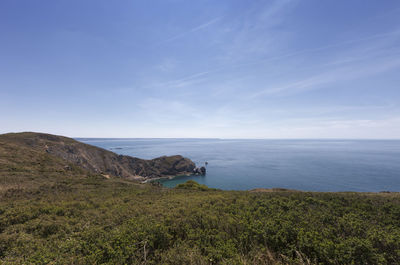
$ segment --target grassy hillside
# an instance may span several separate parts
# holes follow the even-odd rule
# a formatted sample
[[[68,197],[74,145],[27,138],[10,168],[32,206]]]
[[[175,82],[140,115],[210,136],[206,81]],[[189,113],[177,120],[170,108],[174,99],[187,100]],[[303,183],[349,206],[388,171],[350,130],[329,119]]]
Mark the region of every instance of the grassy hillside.
[[[167,189],[116,178],[109,179],[69,163],[67,167],[65,161],[48,153],[15,142],[0,142],[0,264],[400,264],[400,195],[396,193],[318,193],[278,190],[257,190],[253,192],[237,191],[222,191],[211,189],[192,181],[173,189]]]
[[[146,160],[124,155],[119,155],[110,151],[97,147],[79,142],[73,139],[61,136],[39,133],[26,132],[24,133],[12,133],[0,135],[0,151],[15,146],[26,149],[27,148],[35,152],[41,156],[47,154],[54,158],[58,158],[93,173],[100,173],[105,175],[116,176],[134,180],[142,180],[191,173],[196,166],[190,159],[177,155],[168,157],[164,156],[150,160]],[[25,157],[20,155],[19,159],[25,161],[29,161],[29,157]],[[12,159],[8,162],[13,163]]]

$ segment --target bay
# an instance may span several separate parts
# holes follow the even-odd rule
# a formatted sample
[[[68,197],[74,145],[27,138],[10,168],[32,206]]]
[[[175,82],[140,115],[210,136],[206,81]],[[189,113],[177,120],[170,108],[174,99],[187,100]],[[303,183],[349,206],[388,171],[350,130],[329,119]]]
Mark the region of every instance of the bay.
[[[215,139],[116,139],[78,138],[77,140],[113,151],[120,154],[133,156],[145,159],[149,159],[165,155],[173,155],[180,154],[193,160],[200,167],[207,161],[207,176],[183,176],[161,181],[164,186],[171,187],[191,179],[213,188],[228,190],[247,190],[257,188],[283,188],[310,191],[400,191],[400,140],[269,140]]]

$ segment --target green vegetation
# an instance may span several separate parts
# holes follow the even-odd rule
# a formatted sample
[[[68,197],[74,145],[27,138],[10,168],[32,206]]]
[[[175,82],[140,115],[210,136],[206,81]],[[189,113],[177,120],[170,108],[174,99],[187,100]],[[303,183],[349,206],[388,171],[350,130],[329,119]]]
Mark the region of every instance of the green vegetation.
[[[0,264],[400,264],[400,195],[396,193],[322,193],[273,190],[255,192],[223,191],[208,188],[193,181],[182,184],[174,189],[167,189],[114,178],[107,179],[100,175],[93,174],[72,165],[65,167],[65,161],[41,152],[0,142]]]
[[[195,181],[191,180],[188,180],[187,182],[180,184],[179,184],[175,187],[178,189],[196,190],[206,191],[213,190],[217,190],[215,189],[210,188],[205,185],[200,184]]]

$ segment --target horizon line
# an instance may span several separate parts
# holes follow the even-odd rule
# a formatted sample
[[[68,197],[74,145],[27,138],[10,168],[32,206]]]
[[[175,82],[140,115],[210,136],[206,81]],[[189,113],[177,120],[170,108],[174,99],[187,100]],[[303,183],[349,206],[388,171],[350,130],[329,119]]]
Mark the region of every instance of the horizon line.
[[[19,133],[34,133],[55,135],[62,136],[70,138],[77,140],[78,139],[91,139],[95,140],[106,139],[126,140],[135,139],[149,139],[147,140],[156,139],[166,139],[174,140],[172,139],[203,140],[350,140],[355,141],[360,140],[358,141],[371,140],[392,141],[396,141],[400,140],[400,138],[341,138],[327,137],[315,138],[311,137],[289,138],[279,138],[275,137],[265,138],[243,138],[237,137],[239,138],[231,137],[96,137],[74,136],[68,136],[64,134],[52,133],[45,132],[25,131],[20,131],[18,132],[0,132],[0,135],[6,134]]]
[[[330,137],[322,138],[233,138],[213,137],[72,137],[70,138],[77,139],[127,139],[125,140],[134,139],[150,139],[148,140],[155,139],[187,139],[212,140],[389,140],[387,141],[394,140],[400,140],[400,138],[328,138]]]

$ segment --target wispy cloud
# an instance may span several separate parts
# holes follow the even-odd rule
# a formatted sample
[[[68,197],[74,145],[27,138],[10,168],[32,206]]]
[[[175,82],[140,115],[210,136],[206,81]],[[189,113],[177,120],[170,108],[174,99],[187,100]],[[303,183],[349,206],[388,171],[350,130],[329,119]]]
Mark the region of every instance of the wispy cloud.
[[[275,17],[281,17],[282,13],[287,11],[289,9],[294,6],[298,3],[298,0],[276,0],[271,3],[271,4],[267,6],[267,8],[262,9],[261,15],[260,15],[259,19],[265,21],[270,21],[272,20],[277,18]]]
[[[224,72],[239,68],[255,66],[270,63],[278,63],[288,59],[323,51],[336,50],[339,48],[346,48],[346,46],[358,44],[368,44],[365,46],[357,46],[351,50],[349,57],[344,55],[332,61],[319,65],[311,66],[311,68],[319,68],[319,69],[330,66],[353,63],[357,61],[365,60],[367,58],[357,55],[361,52],[367,53],[368,57],[379,55],[379,53],[386,53],[385,42],[389,42],[390,43],[397,40],[400,36],[400,30],[396,30],[369,36],[352,39],[323,46],[291,52],[283,53],[279,55],[270,56],[248,62],[232,64],[233,63],[225,63],[217,67],[207,69],[207,70],[191,74],[181,78],[160,83],[155,86],[170,87],[180,87],[187,86],[207,80],[208,75]],[[261,94],[265,94],[282,91],[294,87],[303,88],[310,87],[313,85],[321,84],[330,82],[329,76],[333,75],[331,73],[325,72],[321,74],[293,82],[292,84],[282,85]],[[279,4],[279,8],[273,8],[276,12],[285,6],[283,4]],[[346,72],[344,76],[349,80],[347,69],[343,69],[342,71]],[[381,68],[377,68],[376,72],[382,72]],[[372,40],[377,40],[377,43],[369,42]],[[255,93],[254,97],[260,96]],[[202,26],[208,25],[210,23],[207,23]],[[340,78],[335,80],[340,80],[344,78]],[[271,15],[276,13],[268,13]],[[358,76],[354,75],[354,79]],[[381,41],[384,41],[382,46]],[[285,1],[288,3],[291,1]],[[350,72],[353,72],[352,68]],[[199,28],[203,27],[195,27]]]
[[[233,20],[228,23],[230,29],[227,34],[221,33],[221,38],[224,38],[222,52],[219,56],[219,60],[225,64],[237,64],[255,56],[261,56],[270,55],[277,51],[280,43],[286,39],[287,32],[277,29],[277,26],[287,19],[291,9],[298,1],[294,0],[276,0],[274,1],[263,1],[255,3],[245,10]]]
[[[307,70],[316,69],[318,73],[297,80],[293,80],[286,83],[277,84],[248,95],[248,99],[256,98],[265,95],[275,95],[285,93],[295,93],[312,89],[331,83],[355,79],[373,74],[384,72],[399,66],[400,60],[392,55],[399,54],[400,50],[396,52],[390,52],[390,57],[384,57],[387,51],[384,46],[377,46],[373,43],[369,42],[367,48],[360,46],[356,46],[352,50],[348,51],[349,55],[344,55],[328,62],[316,65],[309,65],[298,70]],[[244,67],[269,62],[278,62],[287,58],[319,51],[327,50],[351,44],[363,43],[368,40],[386,40],[390,37],[389,42],[397,40],[400,35],[400,31],[393,31],[368,37],[355,39],[329,45],[312,49],[308,49],[276,56],[264,60],[248,63],[222,66],[191,74],[180,78],[154,84],[149,87],[178,88],[189,87],[209,80],[209,75],[230,71],[235,68]],[[246,76],[242,76],[225,80],[230,88],[238,87],[231,80],[245,80]],[[222,86],[221,79],[218,83],[212,85],[215,87],[224,87],[229,93],[229,87]],[[365,62],[369,60],[374,60],[370,64]],[[327,70],[323,69],[330,68]]]
[[[179,34],[172,36],[157,43],[155,46],[157,46],[173,41],[184,37],[195,32],[202,30],[216,23],[222,19],[223,17],[224,16],[219,16],[221,17],[214,18],[204,23],[190,29]]]
[[[344,47],[351,44],[364,43],[367,41],[377,39],[384,39],[388,37],[394,37],[397,39],[400,35],[400,30],[397,30],[371,36],[361,37],[363,38],[357,38],[336,43],[323,46],[296,51],[292,51],[284,52],[278,55],[270,56],[248,62],[225,66],[231,68],[236,68],[248,66],[263,64],[270,62],[276,62],[298,56],[305,55],[318,52],[323,51],[331,50],[337,48]],[[225,68],[221,67],[214,70],[219,71]],[[370,48],[373,45],[369,44]]]
[[[376,74],[400,67],[400,58],[390,59],[392,58],[380,62],[375,61],[374,64],[360,65],[355,66],[353,65],[341,67],[308,77],[300,80],[292,81],[288,83],[275,86],[264,89],[250,95],[249,99],[257,98],[261,96],[270,95],[274,95],[286,93],[296,93],[320,88],[328,84],[355,79]]]
[[[161,63],[156,66],[157,69],[163,72],[170,72],[174,70],[176,68],[177,64],[176,60],[169,58],[165,59],[161,62]]]
[[[208,71],[203,71],[205,72],[200,72],[189,75],[181,78],[171,80],[164,82],[160,82],[149,86],[152,87],[173,88],[179,88],[192,85],[200,82],[205,79],[203,78],[210,72]]]

